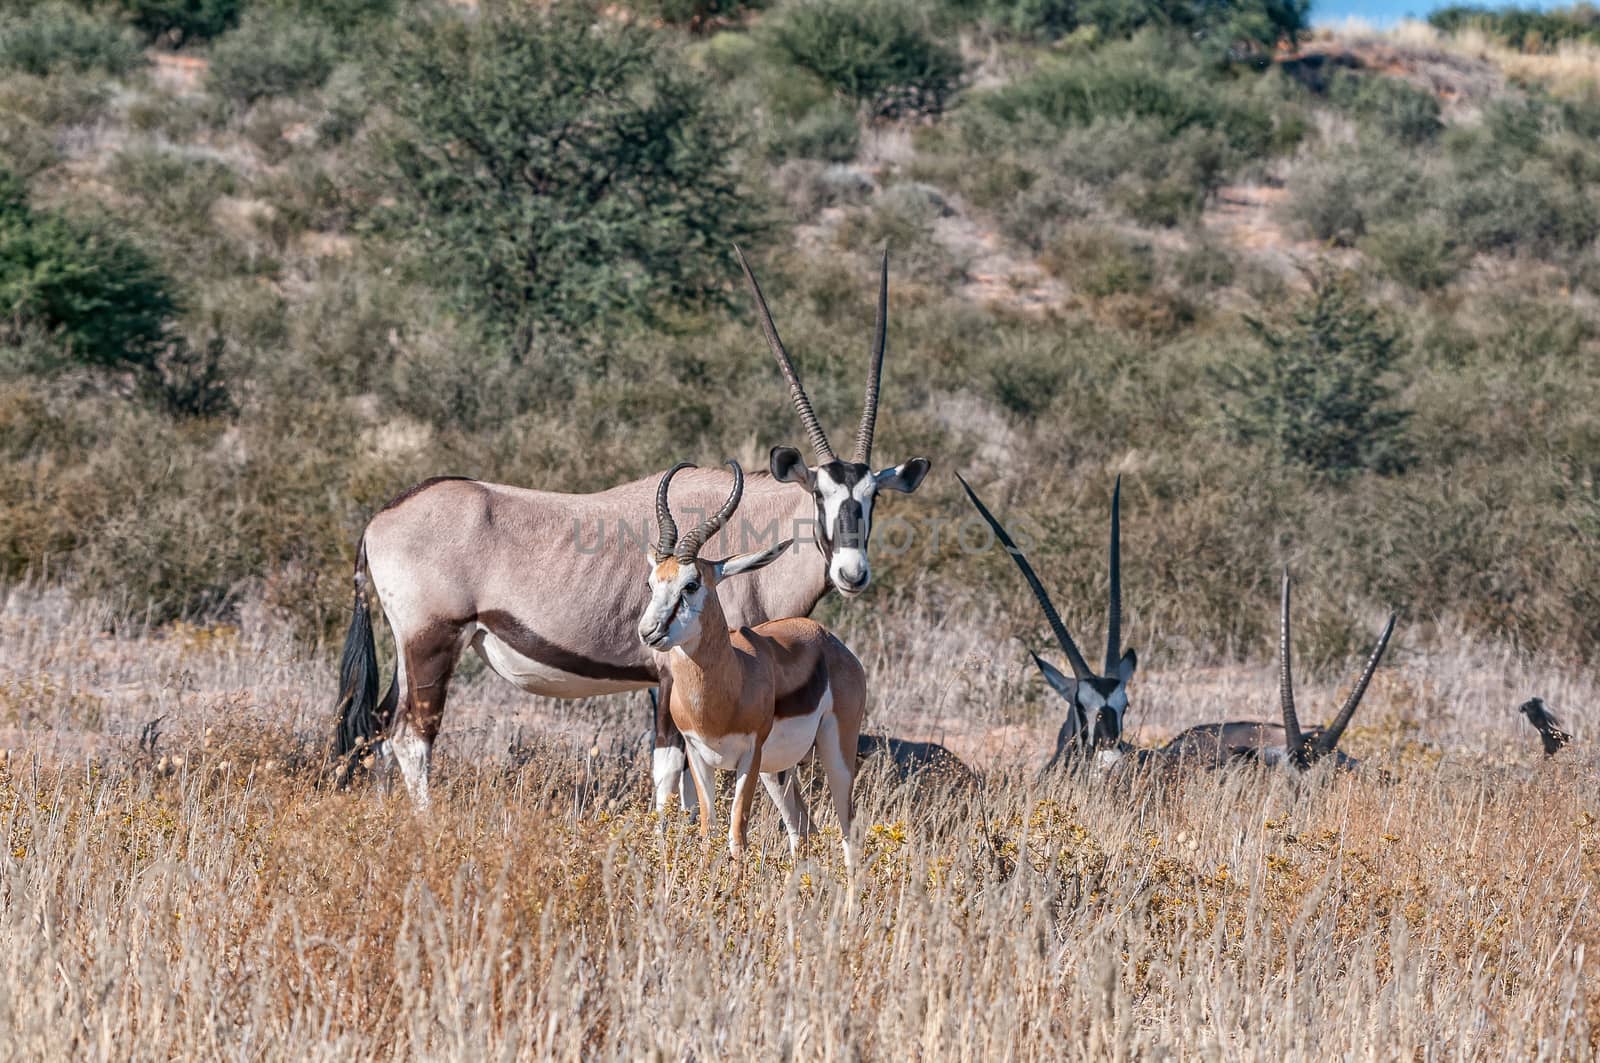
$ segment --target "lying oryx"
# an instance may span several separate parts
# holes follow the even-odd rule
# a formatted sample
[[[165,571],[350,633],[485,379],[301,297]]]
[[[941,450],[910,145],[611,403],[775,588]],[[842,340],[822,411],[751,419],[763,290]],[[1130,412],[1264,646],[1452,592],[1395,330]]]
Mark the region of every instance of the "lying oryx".
[[[655,475],[597,493],[577,496],[449,477],[425,481],[404,492],[371,519],[360,540],[355,568],[355,605],[341,664],[341,699],[332,752],[347,763],[383,737],[418,805],[428,804],[428,767],[454,667],[469,645],[504,679],[534,694],[574,698],[654,687],[658,680],[657,661],[639,642],[632,625],[648,598],[636,566],[647,535],[630,535],[654,490]],[[865,402],[851,460],[841,460],[832,450],[772,321],[759,287],[740,253],[739,258],[765,334],[811,443],[817,464],[808,465],[793,447],[773,447],[769,475],[752,475],[739,529],[728,529],[723,538],[739,547],[776,544],[798,526],[815,529],[816,551],[791,550],[726,594],[722,605],[734,625],[809,614],[831,586],[849,597],[863,592],[871,579],[867,553],[875,497],[882,490],[912,493],[930,468],[924,457],[874,472],[870,463],[886,334],[887,260],[884,256]],[[370,582],[398,645],[393,679],[381,702],[371,616],[365,592]],[[730,488],[728,473],[706,470],[680,480],[680,506],[712,512]],[[680,779],[684,765],[681,737],[669,729],[657,735],[652,772],[658,779]]]
[[[1046,767],[1047,772],[1062,764],[1070,766],[1092,758],[1099,769],[1108,769],[1133,749],[1120,737],[1128,704],[1127,686],[1138,662],[1133,649],[1122,652],[1120,630],[1120,475],[1114,488],[1111,510],[1107,643],[1104,675],[1095,675],[1077,647],[1024,554],[963,478],[957,475],[970,500],[1009,553],[1032,590],[1073,672],[1070,678],[1033,652],[1032,658],[1050,686],[1068,702],[1068,713],[1057,735],[1056,750]]]
[[[650,554],[650,599],[638,618],[639,641],[654,652],[662,689],[660,714],[667,715],[687,739],[687,755],[699,796],[701,835],[707,838],[714,826],[715,771],[734,770],[736,781],[728,844],[735,858],[743,854],[754,779],[759,777],[783,816],[793,852],[797,852],[806,818],[794,789],[778,777],[816,751],[826,775],[841,829],[846,869],[854,867],[855,855],[850,833],[858,735],[865,714],[866,678],[859,660],[827,629],[807,618],[785,618],[731,630],[719,599],[724,580],[771,565],[789,543],[712,562],[699,557],[706,540],[727,522],[739,505],[745,482],[739,465],[731,460],[734,487],[723,506],[681,539],[667,503],[670,482],[685,465],[676,466],[661,478],[655,504],[660,536]]]
[[[1291,582],[1286,568],[1282,576],[1280,638],[1280,700],[1283,724],[1243,721],[1201,724],[1184,731],[1156,752],[1180,763],[1206,767],[1220,766],[1242,759],[1306,770],[1320,759],[1333,755],[1335,765],[1342,770],[1354,769],[1360,762],[1335,748],[1360,703],[1386,649],[1396,622],[1396,614],[1391,614],[1357,682],[1331,724],[1302,731],[1299,724],[1294,697],[1291,656],[1290,599]]]

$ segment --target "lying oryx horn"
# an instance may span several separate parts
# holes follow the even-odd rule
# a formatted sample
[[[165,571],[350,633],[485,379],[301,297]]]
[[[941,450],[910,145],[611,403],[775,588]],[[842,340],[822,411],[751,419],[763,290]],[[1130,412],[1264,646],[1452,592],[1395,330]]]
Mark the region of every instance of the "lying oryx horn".
[[[794,405],[801,419],[819,463],[826,464],[837,460],[777,331],[760,288],[740,248],[735,244],[734,250],[756,303],[762,330],[788,384]],[[871,429],[867,426],[866,430],[869,446]],[[875,394],[876,385],[874,381],[870,386]]]
[[[1038,577],[1024,555],[999,522],[984,505],[964,478],[958,473],[957,478],[971,501],[1015,562],[1032,590],[1073,670],[1075,679],[1081,682],[1091,677],[1092,673],[1081,653],[1065,627]]]
[[[1325,755],[1333,751],[1355,712],[1381,660],[1396,624],[1397,614],[1391,613],[1358,681],[1332,724],[1322,733],[1317,744],[1317,755]]]
[[[681,470],[695,467],[692,463],[680,462],[665,473],[659,483],[656,500],[656,514],[659,530],[656,552],[658,556],[665,557],[672,553],[678,543],[678,531],[668,505],[668,493],[670,481]]]
[[[1104,675],[1116,676],[1121,656],[1120,626],[1121,620],[1120,580],[1120,474],[1116,480],[1112,504],[1109,558],[1109,589],[1107,643]]]
[[[1304,742],[1295,707],[1292,673],[1291,624],[1290,614],[1291,594],[1291,581],[1286,565],[1282,572],[1280,632],[1280,694],[1283,722],[1286,738],[1285,746],[1288,756],[1303,768],[1305,756]]]
[[[1391,614],[1356,684],[1331,724],[1310,741],[1300,727],[1295,708],[1291,659],[1290,578],[1286,567],[1283,572],[1280,628],[1280,690],[1287,754],[1295,767],[1306,768],[1316,760],[1333,752],[1357,709],[1381,660],[1392,635],[1397,619],[1397,613]]]
[[[882,259],[879,294],[876,313],[875,329],[861,422],[857,433],[854,461],[859,464],[869,464],[878,405],[881,370],[886,347],[886,328],[889,255],[886,246]]]
[[[744,487],[744,475],[738,462],[730,459],[725,463],[732,468],[734,481],[732,491],[723,506],[698,525],[694,531],[679,541],[676,556],[681,563],[689,563],[694,561],[702,547],[723,527],[739,505]]]

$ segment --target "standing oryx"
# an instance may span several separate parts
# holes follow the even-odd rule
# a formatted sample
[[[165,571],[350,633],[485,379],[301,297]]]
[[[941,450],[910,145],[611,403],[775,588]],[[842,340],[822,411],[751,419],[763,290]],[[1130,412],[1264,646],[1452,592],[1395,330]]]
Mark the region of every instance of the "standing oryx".
[[[648,512],[656,475],[592,494],[573,495],[453,478],[429,479],[403,492],[369,521],[355,560],[355,611],[343,651],[339,716],[333,751],[346,759],[383,736],[419,806],[428,804],[427,771],[451,676],[461,654],[470,646],[502,677],[533,694],[574,698],[653,687],[659,678],[656,660],[639,642],[633,624],[649,598],[636,566],[648,536],[627,534],[641,511]],[[798,525],[816,526],[817,553],[792,549],[724,594],[722,605],[734,626],[809,614],[831,586],[852,597],[871,581],[867,554],[873,503],[879,490],[914,492],[930,468],[925,457],[874,472],[870,463],[886,334],[888,261],[884,255],[864,406],[850,461],[835,456],[779,337],[755,277],[738,254],[765,335],[787,383],[818,463],[809,467],[793,447],[773,447],[770,475],[754,475],[745,494],[741,528],[724,531],[723,546],[774,545]],[[391,628],[397,648],[394,677],[381,702],[371,617],[365,595],[369,580]],[[732,479],[722,471],[697,471],[679,481],[683,507],[711,513],[727,494]],[[680,735],[657,733],[654,773],[680,777],[684,763]]]
[[[801,616],[730,629],[720,602],[728,578],[768,566],[789,546],[787,542],[713,562],[699,557],[706,540],[728,521],[740,503],[745,477],[732,460],[733,486],[725,504],[681,539],[667,503],[669,486],[678,471],[692,466],[678,465],[661,477],[655,504],[660,537],[650,553],[650,598],[636,622],[639,640],[654,652],[663,690],[658,715],[668,716],[687,739],[687,754],[699,796],[701,834],[707,837],[714,825],[715,771],[733,770],[737,777],[729,834],[729,848],[735,857],[742,855],[755,779],[759,777],[782,814],[794,852],[809,822],[796,790],[779,777],[815,751],[827,778],[841,830],[847,870],[854,867],[851,819],[858,736],[865,713],[866,677],[859,660],[825,627]]]
[[[1096,766],[1104,770],[1115,764],[1130,748],[1121,740],[1122,726],[1128,703],[1127,687],[1138,661],[1132,648],[1122,653],[1120,630],[1120,475],[1113,492],[1109,556],[1109,597],[1104,675],[1094,674],[1071,637],[1024,554],[963,478],[957,475],[968,496],[1017,565],[1035,595],[1074,673],[1070,679],[1035,653],[1033,659],[1050,686],[1068,702],[1069,712],[1059,731],[1055,752],[1045,769],[1050,770],[1064,760],[1069,764],[1093,754]]]
[[[1350,770],[1360,763],[1335,748],[1358,707],[1386,649],[1397,620],[1392,612],[1354,688],[1330,725],[1302,731],[1297,717],[1292,678],[1290,606],[1291,582],[1286,568],[1282,578],[1279,652],[1282,725],[1240,720],[1189,727],[1158,752],[1181,763],[1213,768],[1245,758],[1269,765],[1286,765],[1296,770],[1306,770],[1319,760],[1332,754],[1339,769]]]

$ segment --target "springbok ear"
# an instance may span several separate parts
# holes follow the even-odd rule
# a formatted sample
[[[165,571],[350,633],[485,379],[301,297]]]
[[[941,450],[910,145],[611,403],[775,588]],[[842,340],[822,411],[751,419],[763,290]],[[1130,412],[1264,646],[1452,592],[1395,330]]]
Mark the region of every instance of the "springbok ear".
[[[931,468],[931,464],[928,459],[917,457],[892,468],[879,471],[875,477],[879,488],[910,494],[917,489]]]
[[[1119,682],[1124,685],[1130,681],[1134,673],[1137,663],[1135,651],[1130,647],[1122,657],[1118,667]]]
[[[1077,681],[1067,676],[1036,654],[1032,654],[1033,659],[1037,666],[1049,685],[1061,696],[1071,704],[1076,705]]]
[[[781,482],[798,483],[810,489],[814,487],[814,477],[799,451],[794,448],[785,446],[774,446],[769,455],[769,468],[774,478]]]
[[[719,582],[727,577],[758,570],[770,564],[788,550],[793,542],[792,538],[761,551],[737,555],[712,563],[713,570]]]

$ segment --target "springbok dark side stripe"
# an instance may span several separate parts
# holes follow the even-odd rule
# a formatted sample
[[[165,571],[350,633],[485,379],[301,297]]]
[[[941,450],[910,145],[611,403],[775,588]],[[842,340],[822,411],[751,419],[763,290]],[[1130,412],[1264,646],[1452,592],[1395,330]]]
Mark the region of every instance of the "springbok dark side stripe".
[[[503,611],[495,610],[477,614],[476,620],[519,654],[548,667],[588,679],[654,683],[657,678],[655,671],[647,666],[600,661],[580,655],[557,644],[530,630],[512,615]]]
[[[789,691],[778,694],[775,700],[775,715],[779,720],[804,716],[815,710],[828,686],[827,660],[819,653],[816,666],[801,685]]]

